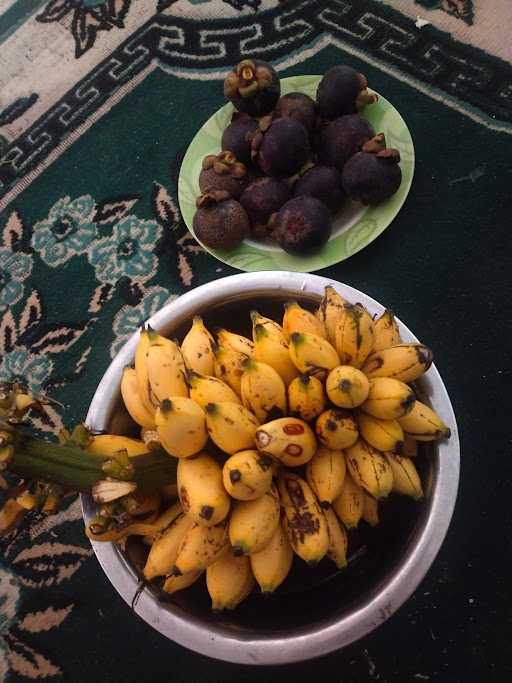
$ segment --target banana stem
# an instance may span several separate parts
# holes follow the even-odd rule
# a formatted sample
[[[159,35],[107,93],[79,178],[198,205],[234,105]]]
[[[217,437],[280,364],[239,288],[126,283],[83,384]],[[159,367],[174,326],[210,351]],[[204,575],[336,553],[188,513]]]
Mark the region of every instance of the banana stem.
[[[79,447],[52,443],[17,432],[14,438],[14,450],[7,469],[21,477],[58,484],[82,492],[90,492],[94,484],[108,477],[117,479],[110,466],[112,459],[108,456],[91,455]],[[136,484],[137,490],[147,492],[176,481],[177,461],[162,451],[154,451],[130,458],[130,480]],[[126,482],[126,475],[121,479]]]

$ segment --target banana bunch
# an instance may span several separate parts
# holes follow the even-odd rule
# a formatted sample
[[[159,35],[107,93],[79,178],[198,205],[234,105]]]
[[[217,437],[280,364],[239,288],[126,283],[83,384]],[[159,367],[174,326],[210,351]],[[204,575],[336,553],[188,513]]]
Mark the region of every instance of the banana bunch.
[[[379,524],[379,502],[397,493],[419,501],[425,493],[415,462],[420,442],[450,437],[450,430],[432,408],[417,399],[411,384],[429,369],[433,352],[422,344],[404,343],[391,310],[374,319],[361,304],[348,303],[329,285],[317,310],[312,312],[297,302],[286,303],[281,322],[251,311],[252,339],[222,327],[213,336],[201,318],[195,317],[180,346],[148,327],[141,330],[134,368],[124,369],[120,390],[128,413],[141,429],[141,439],[108,435],[94,436],[87,448],[92,453],[126,453],[128,457],[147,451],[148,445],[162,446],[170,457],[178,458],[177,486],[162,489],[159,496],[137,503],[157,517],[143,541],[150,547],[143,571],[145,581],[161,581],[165,592],[173,595],[205,577],[214,610],[235,609],[257,586],[262,593],[272,593],[284,582],[292,567],[294,556],[313,566],[326,557],[342,570],[347,564],[350,532],[362,522],[374,528]]]

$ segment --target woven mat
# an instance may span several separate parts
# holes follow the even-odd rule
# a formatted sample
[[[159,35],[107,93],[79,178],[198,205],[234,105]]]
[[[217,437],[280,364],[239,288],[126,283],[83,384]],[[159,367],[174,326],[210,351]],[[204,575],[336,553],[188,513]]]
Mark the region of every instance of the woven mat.
[[[83,419],[95,388],[112,357],[138,325],[168,301],[195,286],[235,272],[203,252],[180,223],[175,188],[182,155],[196,130],[222,103],[221,80],[228,67],[250,53],[272,60],[282,75],[321,73],[340,60],[356,67],[397,106],[411,128],[417,155],[417,171],[407,204],[387,231],[363,252],[321,273],[355,286],[390,306],[436,353],[438,365],[451,394],[463,434],[463,488],[451,532],[430,573],[411,600],[388,623],[361,642],[317,662],[278,669],[248,669],[206,660],[168,641],[132,615],[102,573],[84,536],[78,500],[70,501],[58,515],[46,518],[29,513],[23,528],[0,545],[0,680],[133,681],[167,678],[175,683],[279,680],[308,681],[324,676],[336,681],[461,681],[464,660],[464,681],[482,681],[505,655],[510,633],[509,584],[488,558],[510,551],[491,532],[482,536],[482,519],[488,526],[501,509],[493,488],[512,476],[499,459],[510,450],[503,403],[511,364],[503,322],[512,318],[506,287],[510,258],[512,83],[509,0],[337,0],[286,2],[257,0],[0,0],[0,381],[23,377],[34,391],[44,391],[59,399],[65,408],[48,407],[33,425],[49,434]],[[485,456],[487,484],[483,493],[477,463]],[[509,680],[507,663],[493,680]],[[129,238],[130,254],[119,247]]]

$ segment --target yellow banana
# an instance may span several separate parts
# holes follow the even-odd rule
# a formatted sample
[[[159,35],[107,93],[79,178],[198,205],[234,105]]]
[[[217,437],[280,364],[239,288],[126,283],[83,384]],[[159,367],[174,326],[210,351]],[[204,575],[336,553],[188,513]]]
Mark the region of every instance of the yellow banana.
[[[196,522],[208,526],[217,524],[227,517],[230,507],[230,500],[224,488],[222,478],[222,470],[218,463],[207,453],[202,452],[197,455],[186,458],[180,459],[177,470],[177,482],[179,496],[184,512]]]
[[[405,433],[404,438],[404,445],[402,450],[402,454],[404,457],[415,458],[418,454],[418,442],[411,436]]]
[[[180,514],[169,527],[165,530],[163,534],[156,539],[152,545],[143,572],[144,576],[148,581],[159,576],[164,576],[170,573],[175,564],[181,542],[193,525],[193,520],[184,514]]]
[[[381,316],[374,321],[374,338],[373,351],[380,351],[390,347],[401,343],[401,338],[397,322],[392,311],[386,310]]]
[[[334,561],[339,570],[347,565],[347,559],[348,539],[345,527],[339,521],[333,509],[329,505],[324,511],[328,527],[329,541],[329,545],[327,553],[328,557]]]
[[[405,383],[393,378],[380,377],[370,380],[368,398],[361,406],[361,410],[370,415],[376,418],[388,420],[397,419],[401,417],[411,410],[416,400],[413,390]]]
[[[147,354],[150,344],[150,332],[153,333],[152,329],[148,326],[140,328],[140,335],[135,354],[135,368],[138,390],[138,394],[144,407],[149,414],[154,414],[157,402],[151,395],[151,386],[150,388],[147,366]]]
[[[398,420],[405,434],[410,436],[419,441],[429,441],[444,438],[449,438],[450,434],[450,430],[433,409],[419,401],[416,401],[411,411]]]
[[[322,300],[316,314],[319,319],[323,324],[326,330],[328,340],[334,347],[336,343],[336,331],[337,325],[342,315],[344,307],[347,302],[332,286],[326,286]]]
[[[253,332],[254,348],[253,359],[266,363],[275,369],[287,385],[299,374],[290,357],[288,344],[280,325],[274,321],[259,314],[255,311],[251,311],[251,317],[253,324]]]
[[[392,453],[384,453],[385,456],[390,466],[393,473],[393,486],[392,491],[400,494],[409,496],[416,500],[423,498],[423,491],[421,481],[417,470],[413,462],[410,458],[405,457]]]
[[[121,393],[124,404],[129,414],[135,422],[141,426],[149,429],[154,428],[154,408],[151,412],[147,410],[140,397],[138,389],[137,376],[134,368],[126,367],[123,371],[121,382]]]
[[[208,439],[206,427],[205,413],[192,399],[181,397],[172,397],[172,399],[164,399],[156,412],[155,419],[158,435],[164,449],[170,454],[179,458],[187,457],[199,452],[205,445]]]
[[[275,458],[285,465],[292,467],[299,466],[309,461],[315,453],[317,444],[314,433],[307,423],[297,418],[285,417],[274,420],[263,425],[256,431],[255,439],[258,450]]]
[[[311,421],[323,412],[325,408],[325,396],[322,382],[318,379],[307,374],[303,374],[291,381],[288,387],[288,402],[290,414],[306,421]]]
[[[181,540],[174,565],[169,573],[175,576],[185,575],[190,572],[203,570],[218,560],[229,549],[228,524],[226,520],[217,525],[207,527],[193,522],[187,517],[192,524]]]
[[[259,498],[270,489],[273,474],[272,467],[273,459],[255,450],[245,450],[232,455],[223,465],[223,479],[224,487],[230,496],[238,500],[253,500]]]
[[[401,344],[379,351],[370,354],[366,360],[362,368],[363,372],[371,379],[379,377],[388,377],[396,379],[406,383],[414,381],[428,370],[432,364],[433,356],[432,351],[427,347],[421,344],[409,343],[411,344]]]
[[[333,450],[342,450],[347,447],[353,445],[357,440],[359,436],[358,426],[352,413],[344,409],[337,408],[324,411],[317,419],[315,427],[316,433],[319,440],[326,447]]]
[[[346,466],[344,454],[341,450],[333,450],[320,446],[311,460],[307,463],[306,472],[306,477],[309,484],[319,500],[320,504],[323,508],[328,507],[333,500],[338,497],[341,492],[346,472]]]
[[[353,366],[357,368],[361,368],[372,349],[374,342],[373,320],[367,310],[360,304],[346,304],[337,325],[336,332],[336,349],[340,358],[341,364]]]
[[[279,490],[285,513],[285,527],[293,549],[297,555],[310,564],[316,564],[326,555],[329,545],[329,537],[327,521],[323,512],[313,492],[305,480],[290,472],[283,472],[279,478]]]
[[[160,404],[164,399],[172,397],[188,397],[189,393],[186,381],[184,359],[177,344],[151,330],[149,336],[150,343],[146,355],[147,374],[150,387],[150,395],[152,402],[156,405]]]
[[[249,449],[255,445],[255,433],[259,425],[257,418],[243,406],[237,403],[224,402],[206,404],[206,423],[208,432],[213,442],[225,453],[233,454],[240,450]]]
[[[270,489],[261,497],[255,500],[235,502],[233,508],[229,523],[229,538],[235,554],[240,555],[249,555],[260,551],[269,543],[279,523],[280,513],[279,496],[275,485],[271,484]]]
[[[87,446],[86,451],[94,455],[113,456],[121,451],[126,451],[129,457],[140,455],[147,453],[149,449],[143,441],[120,435],[102,434],[93,437]]]
[[[203,573],[203,569],[198,571],[193,571],[180,576],[169,576],[163,584],[163,590],[170,595],[189,587],[199,579]]]
[[[249,359],[245,364],[241,382],[241,395],[244,406],[248,409],[262,422],[282,416],[287,413],[286,388],[280,375],[268,364]]]
[[[332,507],[338,517],[347,529],[349,529],[357,527],[362,516],[364,508],[364,500],[363,489],[353,479],[349,472],[347,472],[345,478],[343,486],[340,495],[332,502]]]
[[[373,527],[379,524],[378,501],[365,491],[364,492],[364,498],[363,519],[371,526]]]
[[[327,394],[332,403],[339,407],[348,409],[357,407],[366,401],[370,389],[369,381],[364,373],[356,368],[346,365],[335,367],[329,374],[326,383],[326,388]]]
[[[383,451],[391,451],[401,453],[403,448],[404,434],[402,428],[397,420],[382,420],[362,412],[357,415],[357,420],[360,434],[366,442],[378,450]]]
[[[196,402],[201,408],[205,409],[206,405],[211,402],[229,402],[240,403],[240,398],[226,383],[216,377],[201,375],[190,370],[187,374],[187,378],[190,389],[190,398]]]
[[[253,574],[263,594],[269,594],[275,591],[283,582],[289,573],[293,562],[293,550],[291,546],[286,532],[280,522],[270,542],[260,552],[250,555],[250,562]]]
[[[355,444],[346,450],[346,460],[348,469],[354,481],[358,484],[376,499],[386,498],[392,490],[393,482],[393,472],[384,455],[365,441],[361,439]]]
[[[251,592],[255,583],[250,564],[249,558],[242,556],[236,556],[228,552],[206,569],[206,578],[207,588],[212,601],[212,611],[231,610],[238,606]]]
[[[151,535],[144,536],[142,540],[151,546],[157,538],[159,538],[176,519],[179,515],[183,513],[181,503],[177,501],[164,511],[159,516],[152,524],[158,531]],[[164,501],[170,500],[163,495],[162,494],[162,489],[159,489],[159,494]],[[176,499],[176,495],[173,498],[174,501]]]
[[[293,363],[300,372],[312,375],[323,381],[331,370],[340,364],[338,354],[332,345],[324,338],[308,333],[303,333],[293,332],[290,338],[290,356]]]
[[[225,329],[221,329],[217,331],[217,336],[218,344],[223,347],[245,355],[249,357],[252,357],[254,350],[254,345],[253,341],[244,336],[231,332]]]
[[[314,314],[300,306],[296,301],[285,303],[285,312],[282,326],[285,337],[288,341],[294,332],[303,332],[310,333],[325,339],[327,336],[324,324]]]
[[[244,364],[248,357],[244,354],[240,353],[229,348],[225,348],[217,345],[214,349],[214,373],[217,378],[228,384],[233,391],[239,396],[241,396],[241,380],[244,369]]]
[[[187,368],[200,374],[205,375],[213,375],[214,371],[214,361],[213,350],[214,340],[200,316],[194,316],[191,328],[185,337],[181,345],[181,351]]]

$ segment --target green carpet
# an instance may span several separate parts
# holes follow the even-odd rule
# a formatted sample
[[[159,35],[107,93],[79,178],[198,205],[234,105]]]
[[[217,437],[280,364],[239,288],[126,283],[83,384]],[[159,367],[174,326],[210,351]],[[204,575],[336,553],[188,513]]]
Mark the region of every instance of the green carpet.
[[[273,61],[283,76],[321,73],[340,61],[355,67],[400,110],[412,133],[416,154],[415,178],[405,206],[389,228],[366,249],[340,264],[319,273],[360,289],[393,309],[420,339],[435,349],[436,362],[452,399],[462,436],[462,487],[450,533],[427,578],[398,614],[367,638],[322,660],[279,669],[252,669],[215,662],[189,652],[167,640],[131,614],[100,569],[83,534],[79,504],[71,500],[55,518],[29,513],[22,528],[0,544],[0,680],[130,681],[167,679],[175,683],[281,681],[305,682],[322,677],[335,681],[482,681],[495,666],[494,680],[507,680],[512,672],[504,658],[512,627],[505,571],[511,545],[503,539],[505,482],[512,476],[506,398],[510,381],[510,319],[512,67],[502,58],[449,35],[438,16],[475,28],[494,2],[410,3],[410,16],[383,2],[346,0],[284,2],[123,0],[31,2],[4,0],[0,9],[0,382],[23,376],[33,391],[45,391],[63,404],[32,420],[35,427],[49,433],[83,419],[94,390],[113,356],[138,325],[170,299],[198,285],[235,272],[202,251],[178,218],[177,183],[181,157],[197,129],[223,103],[221,80],[227,68],[252,51]],[[118,245],[130,238],[133,256],[122,259]],[[433,22],[417,29],[414,14]]]

